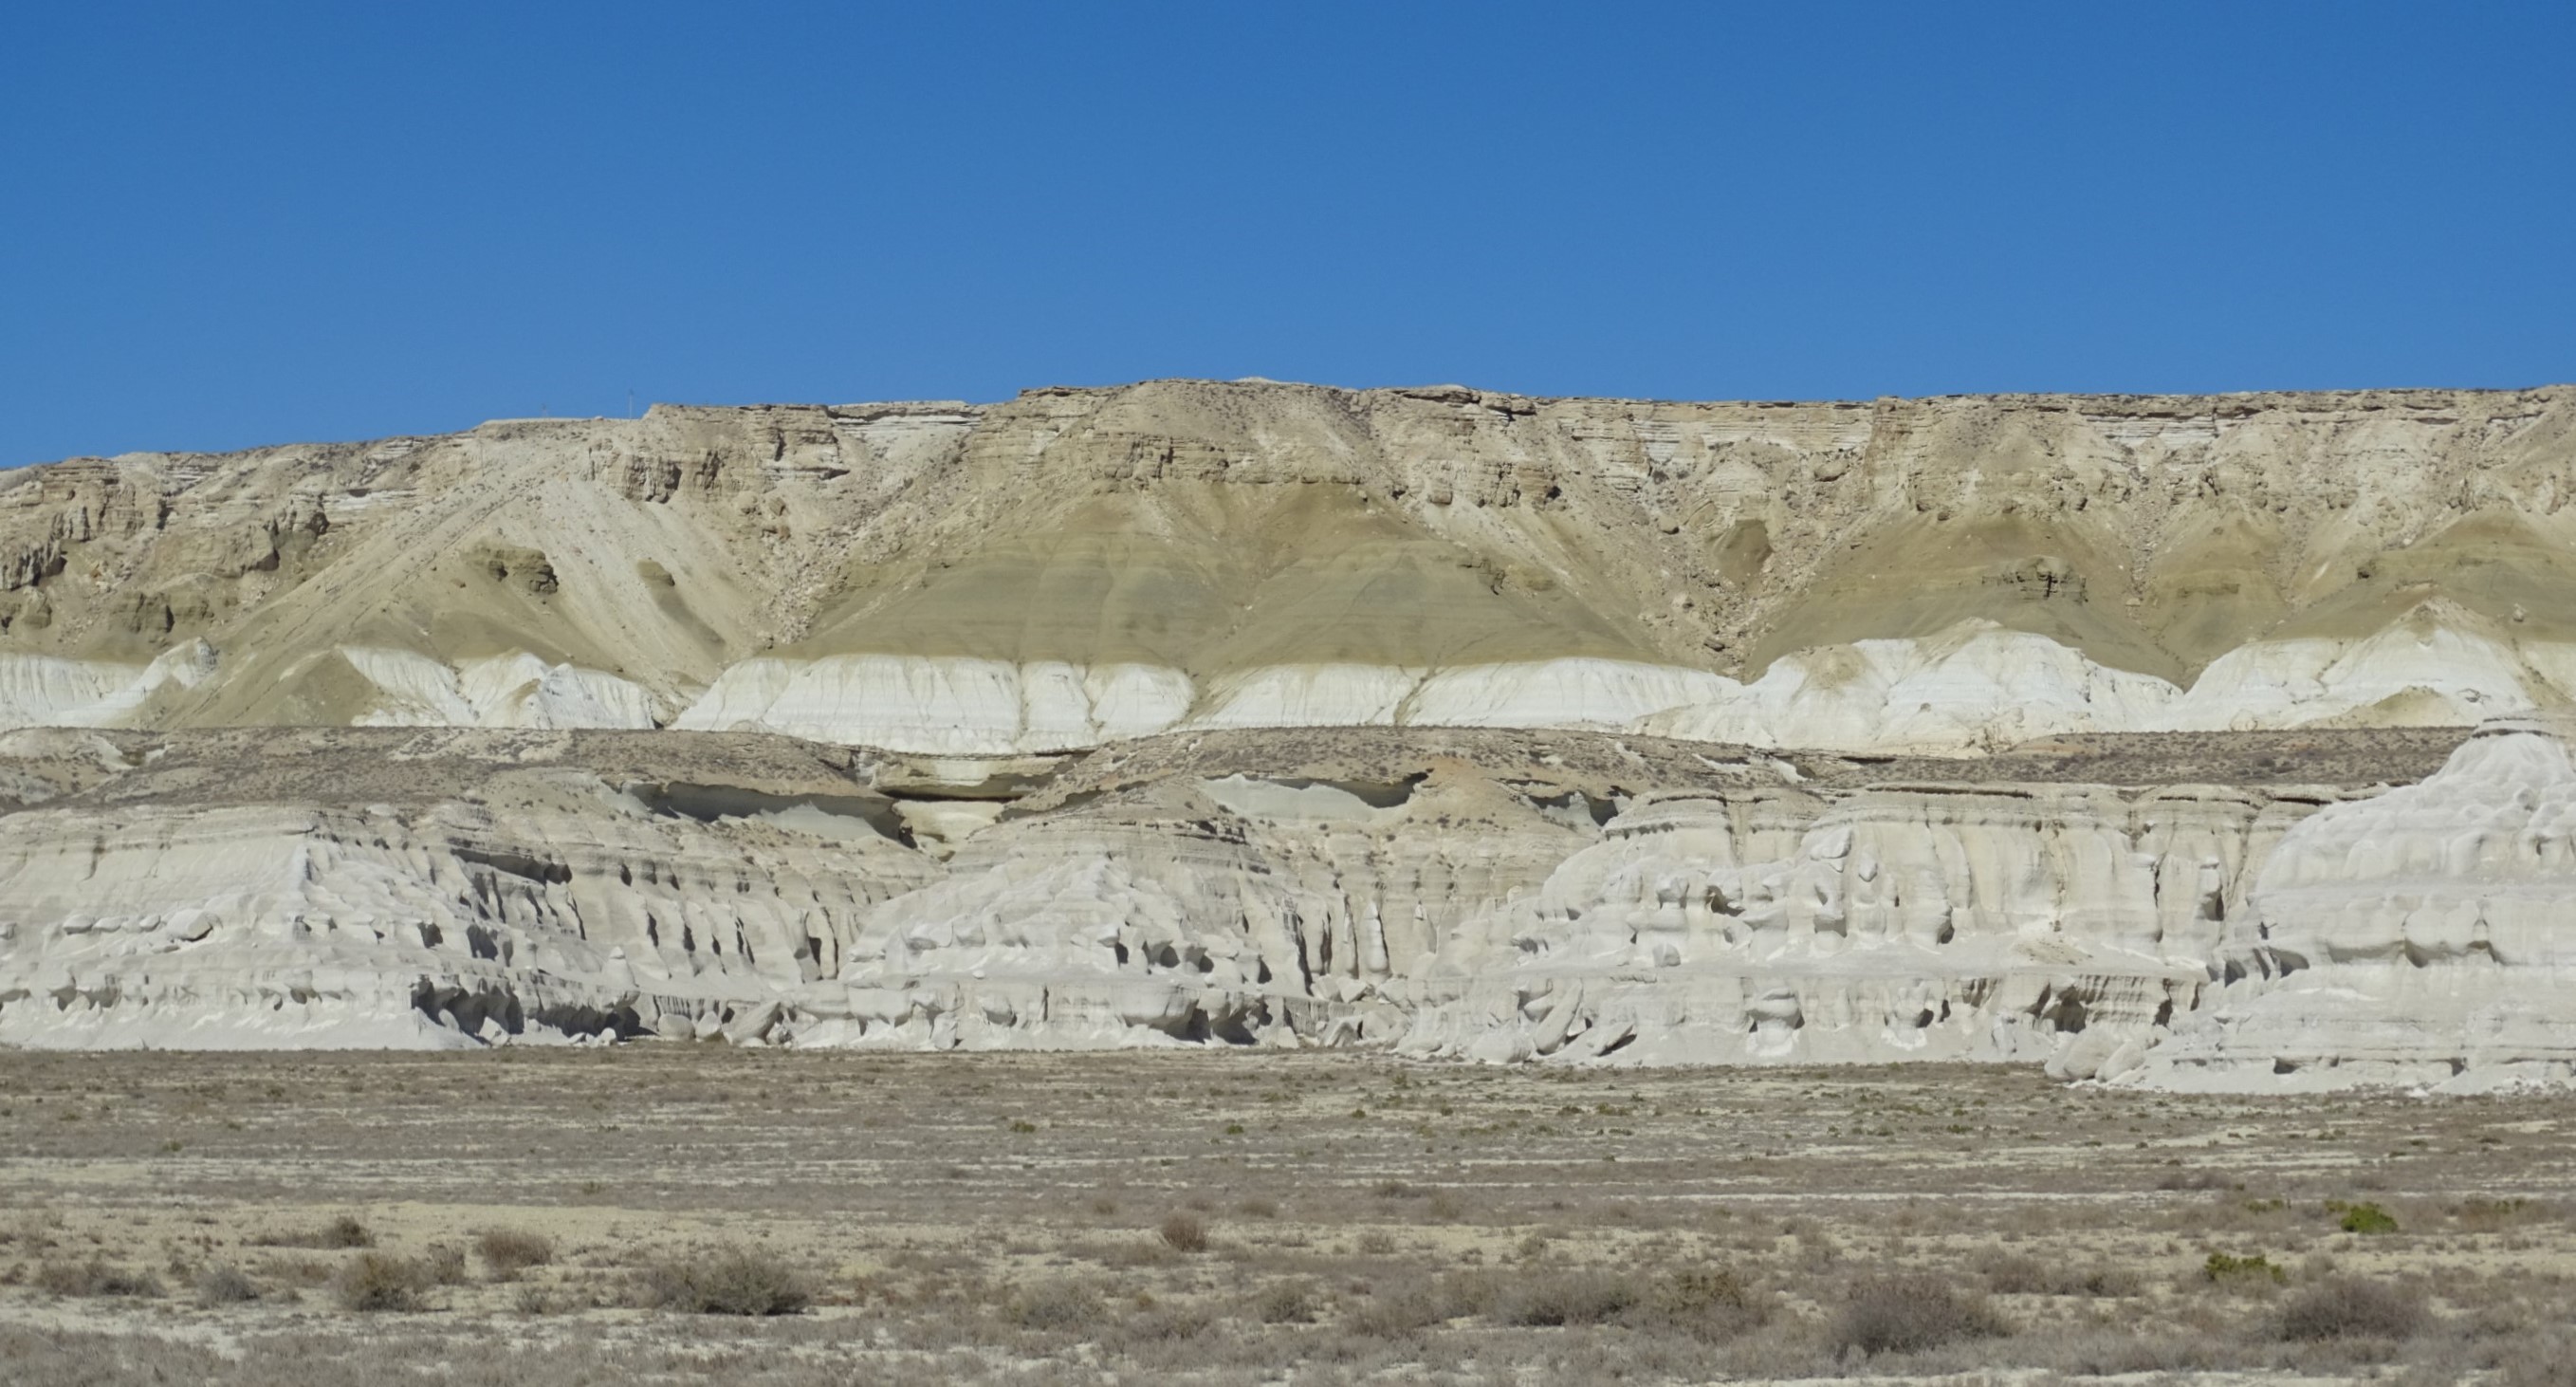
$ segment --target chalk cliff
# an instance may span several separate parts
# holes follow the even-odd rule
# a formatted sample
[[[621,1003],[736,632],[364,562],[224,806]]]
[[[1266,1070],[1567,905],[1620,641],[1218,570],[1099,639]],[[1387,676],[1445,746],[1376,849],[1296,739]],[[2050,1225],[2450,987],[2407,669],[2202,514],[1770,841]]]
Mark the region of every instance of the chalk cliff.
[[[448,1045],[649,1035],[868,1048],[1342,1043],[1501,1063],[1760,1063],[1947,1058],[2037,1063],[2067,1077],[2199,1087],[2557,1083],[2576,1070],[2554,921],[2570,900],[2568,723],[2576,679],[2576,389],[1740,404],[1535,399],[1453,387],[1351,391],[1263,382],[1166,381],[967,403],[655,408],[638,420],[507,420],[448,437],[72,461],[0,474],[0,1043],[35,1045]]]

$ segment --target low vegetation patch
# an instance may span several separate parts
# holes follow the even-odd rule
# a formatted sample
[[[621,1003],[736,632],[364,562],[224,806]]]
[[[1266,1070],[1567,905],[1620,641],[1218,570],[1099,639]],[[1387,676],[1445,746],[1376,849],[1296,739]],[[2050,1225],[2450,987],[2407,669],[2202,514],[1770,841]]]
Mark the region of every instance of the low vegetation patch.
[[[2213,1252],[2206,1259],[2202,1271],[2205,1280],[2219,1285],[2252,1282],[2287,1283],[2287,1273],[2283,1268],[2271,1262],[2262,1254],[2241,1257],[2225,1253]]]
[[[693,1259],[667,1262],[656,1267],[645,1277],[643,1302],[651,1307],[695,1313],[753,1316],[775,1316],[801,1313],[812,1303],[813,1293],[808,1278],[774,1253],[736,1245]]]
[[[370,1229],[354,1215],[343,1214],[318,1228],[291,1232],[274,1233],[251,1239],[254,1246],[341,1250],[373,1248],[377,1240]]]
[[[1068,1279],[1047,1279],[1016,1288],[1003,1303],[1004,1318],[1020,1328],[1058,1332],[1085,1333],[1096,1329],[1105,1316],[1099,1294],[1086,1284]]]
[[[2010,1334],[2010,1327],[1979,1293],[1962,1289],[1947,1278],[1932,1273],[1912,1272],[1866,1279],[1854,1285],[1831,1325],[1830,1344],[1838,1352],[1856,1350],[1871,1355],[1919,1352],[1962,1341]]]
[[[115,1297],[157,1297],[164,1293],[162,1283],[150,1271],[131,1271],[93,1256],[84,1262],[52,1261],[41,1264],[32,1278],[38,1289],[58,1296],[78,1298]]]
[[[436,1281],[433,1270],[426,1262],[365,1250],[345,1264],[329,1283],[333,1299],[342,1309],[354,1312],[402,1312],[422,1309],[422,1293]]]
[[[1184,1212],[1177,1212],[1164,1219],[1158,1230],[1158,1236],[1165,1245],[1179,1252],[1190,1253],[1204,1252],[1209,1247],[1209,1235],[1204,1221],[1195,1215]]]
[[[554,1257],[553,1241],[542,1235],[519,1229],[491,1229],[478,1234],[474,1248],[492,1279],[508,1281],[531,1268],[550,1264]]]
[[[2335,1276],[2299,1291],[2282,1306],[2278,1329],[2280,1339],[2295,1342],[2355,1339],[2410,1339],[2424,1328],[2428,1318],[2421,1293],[2398,1283]]]
[[[227,1263],[215,1263],[202,1268],[194,1280],[195,1297],[200,1305],[213,1306],[251,1302],[262,1298],[258,1286],[246,1273]]]
[[[2395,1233],[2400,1229],[2397,1220],[2377,1203],[2361,1203],[2346,1206],[2342,1209],[2339,1226],[2343,1232],[2361,1234]]]

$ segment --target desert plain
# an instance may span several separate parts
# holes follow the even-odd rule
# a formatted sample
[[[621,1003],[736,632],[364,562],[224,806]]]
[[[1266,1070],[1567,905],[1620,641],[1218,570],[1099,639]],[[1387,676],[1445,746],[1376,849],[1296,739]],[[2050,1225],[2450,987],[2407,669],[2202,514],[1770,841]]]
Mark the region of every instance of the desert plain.
[[[1630,1070],[1510,1068],[1317,1053],[865,1055],[651,1043],[457,1054],[0,1053],[0,1347],[14,1383],[957,1382],[1682,1382],[1735,1379],[2564,1382],[2576,1355],[2576,1178],[2567,1095],[2188,1094],[2057,1083],[2028,1068],[1976,1065]]]

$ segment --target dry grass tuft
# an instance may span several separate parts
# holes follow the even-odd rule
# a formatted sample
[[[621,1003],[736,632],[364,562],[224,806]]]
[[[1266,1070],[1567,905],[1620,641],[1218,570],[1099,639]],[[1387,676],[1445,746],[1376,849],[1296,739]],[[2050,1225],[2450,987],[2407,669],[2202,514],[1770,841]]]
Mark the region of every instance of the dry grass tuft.
[[[299,1232],[279,1233],[251,1239],[256,1246],[343,1250],[372,1248],[377,1244],[374,1234],[355,1215],[341,1214],[319,1228]]]
[[[1853,1349],[1869,1355],[1919,1352],[1966,1340],[2005,1336],[2012,1330],[1979,1293],[1960,1289],[1950,1279],[1931,1273],[1911,1272],[1865,1280],[1854,1286],[1831,1326],[1830,1342],[1837,1353]]]
[[[2427,1314],[2421,1293],[2402,1284],[2336,1276],[2299,1291],[2282,1306],[2277,1335],[2285,1341],[2302,1342],[2349,1339],[2411,1339],[2425,1327]]]
[[[194,1287],[197,1302],[204,1307],[251,1302],[262,1298],[258,1285],[246,1274],[228,1263],[216,1263],[204,1267],[195,1278]]]
[[[1202,1253],[1209,1247],[1209,1235],[1204,1221],[1194,1214],[1176,1211],[1159,1225],[1158,1235],[1163,1243],[1174,1250],[1185,1253]]]
[[[1002,1304],[1004,1318],[1021,1328],[1087,1336],[1098,1328],[1105,1316],[1100,1296],[1088,1285],[1069,1279],[1049,1279],[1018,1287]]]
[[[97,1256],[83,1262],[51,1261],[39,1265],[32,1279],[38,1289],[57,1296],[75,1298],[122,1297],[157,1297],[163,1294],[163,1287],[157,1276],[148,1271],[136,1272],[112,1265]]]
[[[775,1253],[734,1245],[700,1259],[665,1263],[654,1268],[644,1280],[644,1302],[651,1307],[695,1313],[752,1316],[775,1316],[801,1313],[813,1300],[808,1279]]]
[[[550,1239],[540,1234],[518,1229],[490,1229],[478,1235],[475,1245],[476,1252],[494,1280],[509,1281],[527,1269],[552,1263],[555,1247]]]
[[[434,1280],[432,1270],[425,1263],[367,1250],[345,1264],[329,1283],[333,1299],[342,1309],[354,1312],[404,1312],[422,1309],[422,1294]]]

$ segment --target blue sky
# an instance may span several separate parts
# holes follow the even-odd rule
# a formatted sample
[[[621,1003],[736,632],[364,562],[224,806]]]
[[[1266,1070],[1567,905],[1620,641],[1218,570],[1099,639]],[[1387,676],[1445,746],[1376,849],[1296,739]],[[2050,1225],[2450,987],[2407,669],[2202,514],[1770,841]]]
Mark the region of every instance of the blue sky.
[[[27,4],[0,24],[0,460],[453,430],[492,416],[624,413],[628,402],[1002,398],[1027,385],[1252,375],[1359,385],[1455,381],[1531,393],[1770,399],[2021,390],[2144,391],[2542,383],[2576,378],[2576,5],[2559,4],[1525,5]]]

